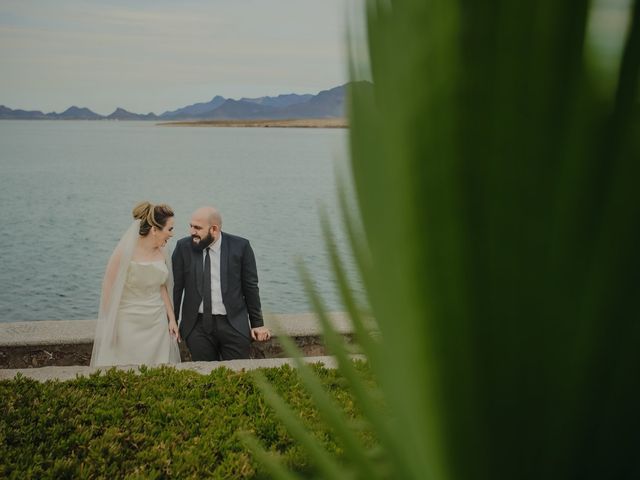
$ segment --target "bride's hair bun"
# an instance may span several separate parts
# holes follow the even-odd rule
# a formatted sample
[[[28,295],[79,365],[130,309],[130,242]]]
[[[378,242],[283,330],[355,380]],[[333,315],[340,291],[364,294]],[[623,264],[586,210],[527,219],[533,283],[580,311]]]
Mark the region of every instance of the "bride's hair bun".
[[[132,212],[133,218],[141,221],[140,225],[139,234],[142,236],[147,236],[152,226],[161,229],[165,226],[168,218],[175,216],[173,210],[166,204],[153,205],[147,201],[143,201],[135,206]]]
[[[145,219],[148,215],[152,207],[151,203],[147,201],[143,201],[135,206],[132,212],[133,218],[141,220]]]

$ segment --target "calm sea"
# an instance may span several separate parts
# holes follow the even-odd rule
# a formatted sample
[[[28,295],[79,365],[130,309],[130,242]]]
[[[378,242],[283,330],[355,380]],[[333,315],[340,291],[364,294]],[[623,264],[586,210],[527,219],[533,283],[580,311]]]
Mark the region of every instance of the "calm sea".
[[[297,273],[296,258],[302,258],[311,271],[331,310],[341,310],[330,276],[317,207],[324,203],[331,213],[337,211],[335,171],[346,165],[347,130],[337,129],[211,128],[166,127],[144,122],[0,121],[0,222],[3,242],[0,251],[0,322],[96,318],[103,271],[114,246],[131,221],[130,210],[140,200],[169,203],[176,212],[176,238],[166,247],[172,251],[176,239],[188,234],[189,215],[197,206],[214,204],[223,214],[223,231],[249,238],[256,254],[264,312],[291,313],[311,311]]]

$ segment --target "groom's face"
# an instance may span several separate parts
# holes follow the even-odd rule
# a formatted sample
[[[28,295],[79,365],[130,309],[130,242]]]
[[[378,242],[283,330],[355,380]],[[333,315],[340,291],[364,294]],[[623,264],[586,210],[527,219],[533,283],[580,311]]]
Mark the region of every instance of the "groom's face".
[[[192,244],[194,248],[202,250],[211,244],[214,240],[213,231],[214,227],[208,224],[208,222],[204,219],[196,217],[192,217],[190,224],[190,234],[192,238]]]
[[[192,235],[193,245],[197,250],[203,250],[212,243],[213,243],[214,239],[211,233],[211,228],[207,234],[207,235],[200,237]]]

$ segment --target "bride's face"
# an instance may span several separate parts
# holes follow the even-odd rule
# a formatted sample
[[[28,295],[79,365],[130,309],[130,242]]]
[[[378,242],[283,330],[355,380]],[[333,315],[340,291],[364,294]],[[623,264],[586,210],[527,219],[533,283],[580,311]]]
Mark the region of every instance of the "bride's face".
[[[155,236],[159,247],[164,247],[167,243],[170,238],[174,235],[174,217],[169,217],[164,227],[160,230],[156,230],[156,234]]]

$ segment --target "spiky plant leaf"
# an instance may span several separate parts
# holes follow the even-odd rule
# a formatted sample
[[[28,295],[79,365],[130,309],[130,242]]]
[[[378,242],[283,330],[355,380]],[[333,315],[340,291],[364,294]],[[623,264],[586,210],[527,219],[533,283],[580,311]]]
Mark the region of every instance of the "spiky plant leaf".
[[[640,110],[638,96],[640,60],[640,0],[635,0],[619,29],[629,28],[617,72],[607,72],[617,80],[613,95],[599,85],[587,52],[587,26],[593,8],[587,0],[520,2],[501,0],[369,0],[366,8],[369,60],[373,83],[356,83],[351,90],[351,160],[366,246],[347,228],[372,311],[384,342],[380,348],[363,343],[393,420],[388,437],[397,442],[399,455],[387,455],[389,477],[448,479],[566,479],[637,478],[640,474],[637,446],[640,442],[640,378],[635,371],[640,362],[640,323],[636,300],[640,297],[640,205],[636,187],[640,180]],[[597,7],[625,9],[625,5],[601,0]],[[381,449],[391,442],[381,435]]]

